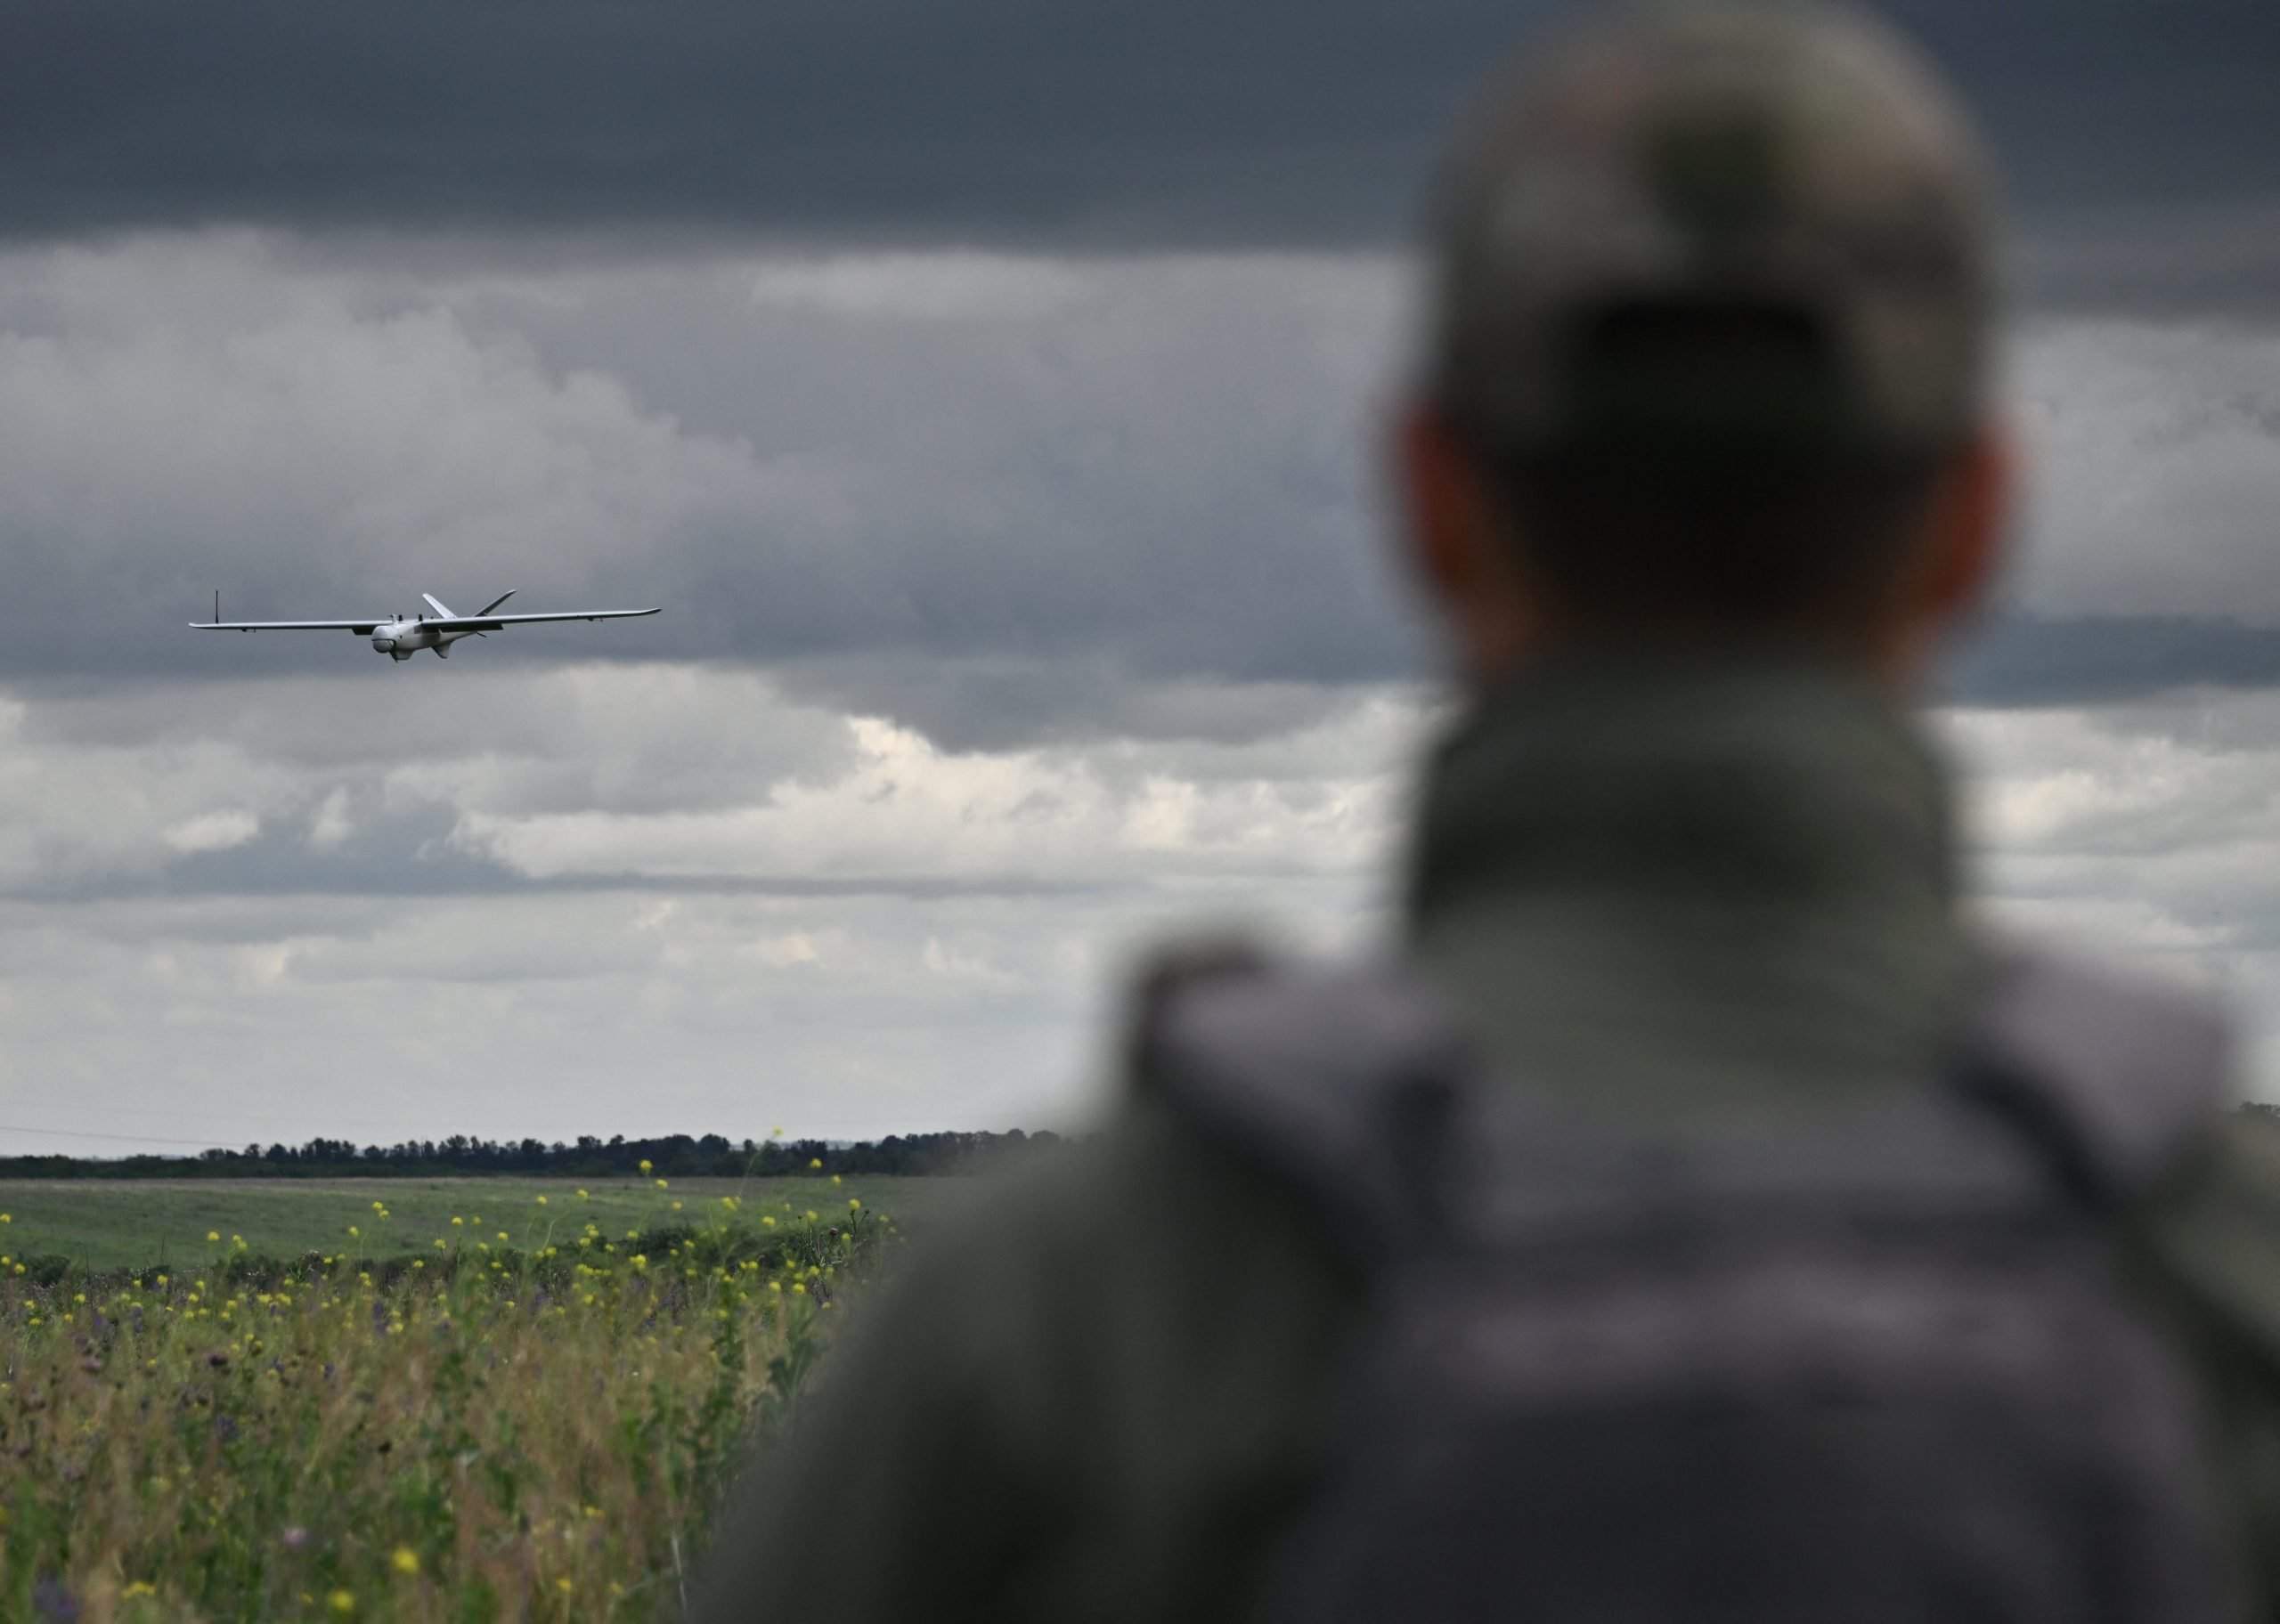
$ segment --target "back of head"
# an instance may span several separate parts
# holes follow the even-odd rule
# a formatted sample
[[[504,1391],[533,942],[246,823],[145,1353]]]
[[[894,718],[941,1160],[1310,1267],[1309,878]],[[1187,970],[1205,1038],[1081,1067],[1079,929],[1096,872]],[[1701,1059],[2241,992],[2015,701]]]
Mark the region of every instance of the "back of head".
[[[1442,178],[1432,228],[1437,280],[1423,379],[1429,402],[1496,494],[1533,571],[1578,618],[1787,622],[1841,618],[1889,579],[1899,537],[1942,467],[1983,424],[1992,296],[1987,184],[1975,139],[1935,76],[1904,43],[1859,13],[1830,7],[1730,3],[1672,4],[1608,13],[1523,55],[1465,122]]]

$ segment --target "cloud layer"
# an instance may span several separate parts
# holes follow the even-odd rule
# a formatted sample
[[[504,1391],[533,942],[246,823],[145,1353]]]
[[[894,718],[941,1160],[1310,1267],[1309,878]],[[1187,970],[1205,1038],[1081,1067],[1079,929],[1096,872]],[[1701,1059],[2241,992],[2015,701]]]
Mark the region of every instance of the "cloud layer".
[[[940,247],[983,241],[1112,248],[1379,245],[1398,239],[1450,115],[1489,67],[1544,21],[1582,9],[1535,0],[1431,0],[1396,8],[1347,0],[1256,0],[1237,11],[1181,0],[1136,9],[977,0],[951,10],[911,0],[789,0],[761,9],[714,0],[639,9],[601,0],[525,0],[472,8],[447,0],[310,6],[282,0],[82,0],[71,6],[12,5],[0,83],[0,182],[13,233],[248,223],[308,229],[670,229]],[[1986,118],[2024,205],[2039,217],[2270,199],[2269,62],[2280,59],[2280,21],[2261,0],[2181,0],[2155,8],[2049,0],[1899,0],[1888,9],[1944,62]]]
[[[0,4],[0,1146],[54,1149],[92,1127],[169,1141],[720,1129],[849,1133],[1063,1120],[1095,1102],[1119,962],[1151,934],[1232,914],[1321,945],[1381,931],[1412,756],[1434,720],[1438,670],[1385,535],[1374,445],[1407,348],[1408,223],[1456,98],[1550,4],[1068,7],[1035,1],[500,4]],[[2262,1086],[2280,1093],[2280,868],[2269,840],[2280,767],[2280,576],[2267,561],[2280,488],[2280,129],[2268,116],[2280,14],[2260,0],[2133,7],[1904,0],[1896,7],[1983,108],[2017,205],[2023,305],[2011,390],[2037,475],[2006,600],[1954,670],[1945,727],[1976,775],[1982,869],[1998,905],[2090,946],[2232,986],[2258,1025]],[[338,633],[235,637],[187,630],[219,587],[233,616],[349,615],[484,600],[515,586],[520,607],[664,604],[655,621],[509,632],[399,668]]]

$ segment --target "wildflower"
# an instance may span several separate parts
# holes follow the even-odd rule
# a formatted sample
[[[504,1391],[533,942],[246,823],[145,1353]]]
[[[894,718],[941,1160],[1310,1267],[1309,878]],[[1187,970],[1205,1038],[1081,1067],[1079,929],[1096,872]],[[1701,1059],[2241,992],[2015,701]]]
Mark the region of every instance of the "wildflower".
[[[207,1238],[209,1243],[218,1243],[221,1238],[219,1232],[216,1230],[209,1230]]]
[[[339,1588],[331,1592],[328,1599],[329,1605],[333,1612],[344,1615],[351,1614],[355,1611],[356,1602],[354,1593],[345,1588]]]
[[[823,1165],[819,1157],[810,1159],[809,1165],[810,1171],[820,1171]]]
[[[142,1596],[156,1596],[157,1592],[155,1585],[146,1580],[135,1580],[126,1586],[121,1593],[122,1599],[132,1599]]]
[[[850,1213],[859,1213],[862,1206],[859,1198],[851,1198],[848,1203]]]
[[[778,1220],[771,1214],[762,1216],[761,1222],[763,1229],[772,1230],[777,1227]]]
[[[5,1213],[0,1213],[0,1224],[8,1224],[12,1222],[12,1215]]]
[[[452,1227],[462,1227],[465,1221],[461,1216],[454,1215],[451,1221]]]
[[[549,1198],[542,1193],[535,1198],[535,1204],[542,1206],[549,1205]]]
[[[361,1229],[356,1225],[352,1224],[347,1227],[347,1233],[353,1238],[361,1238]]]
[[[639,1171],[645,1175],[650,1173],[653,1170],[653,1164],[647,1158],[643,1158],[638,1164]]]
[[[677,1212],[682,1210],[683,1203],[677,1198],[671,1203],[671,1209]]]
[[[581,1188],[576,1190],[577,1197],[582,1200],[590,1198],[589,1193],[587,1190]]]
[[[509,1236],[507,1231],[501,1230],[497,1232],[497,1238],[501,1242],[506,1242],[509,1240]]]
[[[818,1215],[814,1210],[810,1209],[804,1213],[805,1221],[811,1224],[818,1221]]]
[[[411,1576],[419,1574],[420,1563],[418,1555],[408,1547],[398,1546],[391,1555],[391,1565],[399,1573]]]
[[[574,1587],[572,1579],[566,1576],[558,1578],[555,1582],[556,1587],[559,1592],[566,1596],[572,1593]]]
[[[779,1125],[772,1127],[770,1131],[770,1139],[781,1138],[786,1131]]]
[[[843,1175],[834,1174],[829,1181],[835,1189],[843,1184]]]
[[[655,1187],[662,1191],[669,1187],[669,1181],[661,1177],[655,1180]]]

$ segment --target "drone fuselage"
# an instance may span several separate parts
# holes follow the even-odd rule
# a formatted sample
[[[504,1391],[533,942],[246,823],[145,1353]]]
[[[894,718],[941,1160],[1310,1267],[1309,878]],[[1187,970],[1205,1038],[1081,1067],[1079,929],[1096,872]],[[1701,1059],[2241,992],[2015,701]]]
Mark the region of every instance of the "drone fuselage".
[[[425,623],[424,616],[409,619],[400,618],[374,626],[371,640],[373,649],[401,663],[424,649],[434,649],[439,656],[446,656],[451,644],[475,632],[444,630]]]

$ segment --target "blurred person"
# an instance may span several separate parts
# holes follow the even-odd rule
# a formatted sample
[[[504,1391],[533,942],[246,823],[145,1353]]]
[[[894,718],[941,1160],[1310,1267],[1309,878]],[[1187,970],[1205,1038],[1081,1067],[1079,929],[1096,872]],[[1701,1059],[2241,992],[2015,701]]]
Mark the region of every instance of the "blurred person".
[[[2185,995],[1992,938],[1965,916],[1948,776],[1910,712],[1941,638],[1983,598],[2001,556],[2014,461],[1988,383],[1996,313],[1990,181],[1962,115],[1911,49],[1852,12],[1732,4],[1607,12],[1523,54],[1462,126],[1437,194],[1423,361],[1391,445],[1404,555],[1445,627],[1465,705],[1423,775],[1400,948],[1388,962],[1320,970],[1208,947],[1165,959],[1136,1000],[1129,1097],[1101,1139],[1033,1170],[954,1230],[923,1238],[722,1521],[700,1616],[709,1620],[2202,1620],[2272,1611],[2280,1454],[2280,1158],[2221,1110],[2230,1065],[2224,1022]]]

